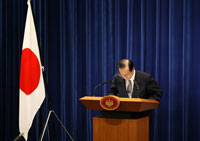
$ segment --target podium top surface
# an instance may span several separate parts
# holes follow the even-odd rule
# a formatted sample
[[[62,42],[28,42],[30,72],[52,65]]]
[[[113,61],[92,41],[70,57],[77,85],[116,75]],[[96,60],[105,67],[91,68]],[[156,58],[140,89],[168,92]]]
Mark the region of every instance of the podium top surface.
[[[149,99],[133,98],[119,98],[120,102],[120,104],[118,108],[115,111],[133,112],[140,112],[154,109],[158,107],[159,103],[158,101]],[[104,110],[100,105],[100,101],[103,97],[86,96],[81,98],[80,99],[80,100],[85,107],[89,110]]]

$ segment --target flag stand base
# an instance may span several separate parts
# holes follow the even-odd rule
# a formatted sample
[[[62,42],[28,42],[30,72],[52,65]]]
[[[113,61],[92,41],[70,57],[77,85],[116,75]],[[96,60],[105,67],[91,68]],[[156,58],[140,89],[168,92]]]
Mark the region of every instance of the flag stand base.
[[[73,141],[73,139],[69,132],[68,131],[65,127],[63,123],[59,118],[54,111],[55,110],[50,110],[48,114],[47,121],[46,119],[45,125],[42,131],[42,133],[40,137],[39,141],[42,141],[44,135],[48,122],[52,112],[56,118],[61,125],[63,129],[64,129],[66,133],[70,138],[72,141]]]

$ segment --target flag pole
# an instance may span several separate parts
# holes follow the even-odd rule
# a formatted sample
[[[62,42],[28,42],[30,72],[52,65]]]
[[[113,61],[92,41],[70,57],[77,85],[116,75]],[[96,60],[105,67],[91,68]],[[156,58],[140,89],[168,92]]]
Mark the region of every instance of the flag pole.
[[[64,129],[66,133],[70,138],[72,141],[73,141],[73,139],[69,132],[65,127],[63,123],[59,118],[55,112],[52,107],[51,100],[50,96],[48,92],[48,86],[47,88],[46,78],[44,66],[42,65],[42,69],[43,77],[45,88],[46,94],[48,98],[48,102],[49,112],[46,120],[45,125],[42,131],[39,141],[43,141],[42,140],[44,136],[45,131],[48,124],[48,122],[52,113],[53,113],[56,118],[61,125],[63,129]],[[41,54],[39,54],[41,59],[41,64],[44,64],[42,61],[43,59],[41,56]],[[31,0],[28,0],[29,3],[31,3]],[[39,50],[41,49],[39,48],[38,48]]]
[[[73,139],[71,135],[69,133],[65,127],[63,123],[58,117],[54,111],[52,107],[51,100],[50,96],[48,92],[48,88],[46,87],[44,87],[44,92],[42,92],[45,96],[45,91],[46,91],[46,94],[48,98],[48,105],[49,111],[48,116],[46,120],[44,128],[43,128],[40,140],[41,141],[43,138],[47,125],[51,115],[52,112],[56,118],[61,125],[64,129],[65,131],[72,141],[73,141]],[[34,18],[32,17],[33,15],[31,7],[31,0],[28,0],[27,2],[30,9],[28,9],[29,11],[27,12],[27,16],[28,18],[28,12],[32,12],[31,13],[31,15],[29,15],[29,18],[31,18],[31,21],[29,22],[33,22],[33,23],[29,23],[28,21],[29,24],[32,24],[32,28],[34,28],[33,33],[35,34],[32,35],[31,36],[34,38],[35,42],[35,44],[39,47],[36,49],[40,50],[39,45],[37,40],[37,36],[35,27],[34,25]],[[47,86],[46,80],[45,77],[46,79],[45,71],[43,65],[41,65],[42,64],[43,64],[41,59],[41,62],[40,67],[42,68],[42,71],[41,71],[43,75],[42,74],[43,80],[43,85],[46,86]],[[23,131],[21,132],[20,130],[20,134],[13,140],[15,141],[19,140],[21,136],[25,136],[23,137],[27,140],[28,131],[27,133]],[[27,25],[25,27],[25,33],[24,37],[23,46],[22,48],[24,48],[24,44],[25,40],[27,43],[27,39],[30,39],[25,36],[26,34],[26,27]],[[40,51],[38,51],[37,58],[41,58]],[[21,77],[20,76],[20,80],[21,82]],[[22,79],[22,80],[26,80],[27,79]],[[27,23],[27,21],[26,19],[26,25]],[[43,97],[42,98],[40,96],[41,100]],[[29,35],[31,34],[27,34]],[[35,53],[34,51],[33,53]],[[44,99],[45,97],[44,95]],[[42,87],[42,84],[41,85]],[[43,100],[42,101],[43,103]],[[35,31],[35,33],[34,32]]]

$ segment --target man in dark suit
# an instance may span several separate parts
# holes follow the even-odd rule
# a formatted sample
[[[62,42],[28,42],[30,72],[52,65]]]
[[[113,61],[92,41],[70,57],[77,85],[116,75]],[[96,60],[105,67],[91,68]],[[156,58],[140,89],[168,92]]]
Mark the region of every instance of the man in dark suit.
[[[151,75],[147,73],[135,70],[134,66],[132,61],[128,59],[122,59],[118,64],[118,69],[120,73],[114,75],[114,79],[112,80],[112,84],[107,94],[111,94],[118,95],[119,93],[119,97],[139,98],[149,99],[153,99],[159,101],[162,95],[162,91],[157,83]],[[138,118],[146,116],[150,116],[151,118],[151,111],[137,112],[124,112],[102,111],[101,113],[103,117],[120,118]]]
[[[108,92],[110,94],[112,94],[117,95],[119,92],[119,97],[139,98],[149,99],[153,99],[159,101],[162,95],[162,91],[157,83],[151,75],[147,73],[135,70],[134,66],[132,61],[128,59],[122,59],[118,64],[118,69],[120,73],[114,75],[114,80],[113,78],[112,84]]]

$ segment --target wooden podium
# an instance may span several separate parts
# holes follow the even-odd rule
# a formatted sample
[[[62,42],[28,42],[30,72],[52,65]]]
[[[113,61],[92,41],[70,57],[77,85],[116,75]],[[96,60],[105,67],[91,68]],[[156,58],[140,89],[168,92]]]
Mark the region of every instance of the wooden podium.
[[[106,110],[101,106],[100,102],[103,97],[92,97],[87,96],[80,98],[80,100],[85,107],[89,110],[98,110],[102,111],[102,115],[93,118],[93,141],[149,141],[149,116],[144,114],[148,111],[154,109],[158,107],[159,103],[158,101],[154,100],[135,98],[119,98],[117,99],[121,102],[120,103],[117,109],[113,110]]]

